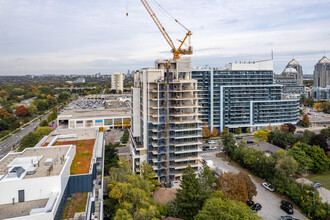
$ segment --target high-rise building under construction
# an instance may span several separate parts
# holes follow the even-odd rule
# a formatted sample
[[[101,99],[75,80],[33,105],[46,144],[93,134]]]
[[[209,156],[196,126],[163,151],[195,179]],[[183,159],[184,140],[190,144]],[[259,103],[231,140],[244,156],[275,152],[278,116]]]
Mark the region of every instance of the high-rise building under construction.
[[[201,165],[199,161],[199,152],[202,151],[200,138],[202,137],[201,124],[199,108],[198,98],[197,80],[192,79],[191,70],[191,60],[182,58],[173,60],[157,60],[155,63],[155,68],[145,68],[136,73],[134,85],[132,89],[133,96],[132,103],[132,129],[130,133],[133,170],[139,174],[141,163],[145,161],[151,164],[159,180],[164,183],[169,183],[179,180],[185,169],[189,164],[196,172]]]

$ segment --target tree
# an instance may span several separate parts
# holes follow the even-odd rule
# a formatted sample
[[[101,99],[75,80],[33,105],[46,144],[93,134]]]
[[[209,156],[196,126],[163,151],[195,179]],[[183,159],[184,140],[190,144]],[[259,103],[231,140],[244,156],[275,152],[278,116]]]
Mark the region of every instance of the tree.
[[[11,129],[15,130],[21,126],[21,123],[18,121],[16,121],[12,123],[10,127],[11,127]]]
[[[269,142],[270,142],[279,147],[285,149],[292,146],[297,142],[297,138],[295,137],[293,133],[283,133],[278,130],[279,129],[274,129],[274,131],[271,131],[269,135]]]
[[[208,124],[206,123],[204,123],[204,126],[202,130],[202,134],[204,138],[209,138],[211,136],[211,132],[208,127]]]
[[[0,118],[3,119],[7,117],[13,116],[9,113],[8,113],[6,109],[0,109]]]
[[[289,155],[293,156],[293,158],[297,161],[298,165],[298,171],[301,172],[305,173],[305,171],[310,170],[311,170],[313,163],[313,162],[309,155],[307,155],[303,149],[299,147],[300,146],[296,144],[290,149],[289,150]]]
[[[268,129],[270,131],[272,131],[272,126],[269,122]]]
[[[309,107],[313,107],[315,102],[312,98],[307,98],[304,104],[304,105]]]
[[[319,102],[315,104],[314,107],[315,110],[320,112],[321,111],[323,110],[323,103]]]
[[[246,219],[253,220],[257,220],[261,219],[261,217],[257,216],[256,212],[253,211],[247,206],[244,203],[232,200],[226,199],[224,199],[222,194],[218,191],[211,196],[211,198],[206,201],[203,207],[194,218],[194,220],[199,220],[212,219],[216,220],[220,219],[233,220],[241,220]]]
[[[119,144],[114,144],[110,143],[106,145],[105,146],[104,166],[104,175],[108,175],[110,168],[115,167],[117,167],[118,159],[119,159],[117,153],[118,150],[115,148],[119,146]]]
[[[236,143],[234,139],[233,134],[223,134],[221,138],[224,145],[224,149],[225,153],[231,157],[232,157],[233,154],[236,148]]]
[[[127,118],[124,122],[123,127],[126,128],[131,127],[131,124],[129,120]]]
[[[257,195],[257,192],[255,184],[252,181],[252,180],[249,175],[245,172],[240,172],[238,175],[244,179],[246,186],[248,194],[248,199],[250,200],[254,199],[252,198]]]
[[[307,99],[308,98],[304,95],[302,95],[301,94],[300,99],[299,101],[300,105],[305,105],[305,103]]]
[[[258,141],[263,141],[267,142],[268,141],[268,137],[270,133],[269,130],[265,129],[261,129],[254,133],[254,137],[258,139],[260,140]]]
[[[117,167],[112,167],[110,170],[110,178],[109,176],[110,183],[108,184],[109,194],[109,198],[105,200],[106,207],[105,208],[107,215],[116,219],[146,219],[150,220],[155,219],[160,219],[160,214],[157,208],[157,204],[151,199],[151,195],[155,187],[150,179],[146,179],[145,177],[149,178],[149,177],[153,176],[150,172],[144,173],[146,175],[135,175],[131,170],[128,162],[126,158],[120,158]]]
[[[326,137],[322,134],[318,134],[314,135],[311,139],[311,140],[309,144],[312,145],[316,145],[320,147],[326,152],[330,151],[329,150],[329,148]]]
[[[210,197],[211,193],[213,193],[215,190],[215,183],[217,179],[212,172],[207,166],[204,166],[198,174],[198,178],[199,184],[201,188],[201,195],[203,202],[204,203],[206,199]]]
[[[220,134],[219,130],[214,127],[212,130],[212,132],[211,136],[214,137],[220,136]]]
[[[33,132],[31,132],[29,133],[21,139],[20,144],[19,152],[20,151],[21,151],[25,149],[26,148],[34,147],[39,141],[39,139],[38,135]]]
[[[236,129],[236,134],[241,134],[242,133],[242,129],[239,127],[237,128]]]
[[[128,130],[125,130],[123,135],[120,139],[120,141],[124,143],[128,142],[129,138],[129,134]]]
[[[296,129],[296,126],[292,125],[294,124],[288,123],[286,123],[280,126],[280,131],[286,133],[293,133],[293,135]]]
[[[275,167],[276,171],[274,172],[278,173],[278,176],[282,176],[283,178],[281,179],[288,179],[289,176],[296,173],[296,172],[298,168],[298,164],[296,160],[291,156],[287,156],[282,159],[281,159],[276,163]]]
[[[1,119],[0,122],[0,131],[3,131],[8,129],[9,127],[8,123],[4,120]]]
[[[248,193],[246,184],[244,178],[236,174],[229,172],[225,173],[222,173],[218,178],[216,186],[218,190],[222,191],[225,198],[230,199],[231,199],[243,202],[247,201],[248,197]]]
[[[27,108],[29,115],[32,116],[36,114],[38,110],[36,105],[32,104],[30,104]]]
[[[44,120],[40,122],[40,126],[45,127],[45,126],[49,126],[48,121],[46,120]]]
[[[191,219],[197,214],[198,210],[202,207],[203,203],[203,199],[201,196],[201,188],[199,184],[199,182],[194,171],[191,167],[192,166],[188,166],[185,170],[183,174],[182,179],[180,186],[180,187],[177,191],[176,199],[178,207],[180,211],[178,217],[185,219]]]
[[[41,140],[41,138],[45,136],[50,134],[50,133],[54,130],[48,127],[38,127],[34,133],[39,137],[39,140]]]
[[[18,117],[26,117],[28,115],[28,111],[24,105],[21,105],[17,107],[15,113]]]
[[[304,114],[302,118],[301,123],[303,127],[309,127],[310,123],[309,118],[307,114]]]
[[[311,141],[312,137],[316,134],[315,133],[306,129],[303,133],[299,138],[299,141],[303,142],[307,144],[311,143]]]
[[[58,99],[62,102],[66,101],[71,97],[71,93],[67,92],[68,91],[64,91],[62,92],[58,95]]]
[[[321,130],[320,133],[326,137],[328,140],[330,137],[330,127],[328,127],[326,128]]]
[[[153,170],[152,166],[150,165],[145,161],[140,165],[140,172],[143,179],[148,181],[152,183],[153,189],[151,189],[152,193],[159,185],[159,183],[157,179],[154,178],[156,178],[156,174]]]
[[[246,133],[250,133],[251,131],[250,127],[246,128]]]
[[[226,126],[222,132],[222,136],[223,135],[229,134],[229,130]]]
[[[311,164],[310,170],[315,173],[319,173],[325,171],[329,168],[330,161],[327,157],[324,151],[318,146],[311,146],[305,143],[298,143],[294,145],[296,146],[304,151],[306,155],[308,155],[312,161],[312,166]]]

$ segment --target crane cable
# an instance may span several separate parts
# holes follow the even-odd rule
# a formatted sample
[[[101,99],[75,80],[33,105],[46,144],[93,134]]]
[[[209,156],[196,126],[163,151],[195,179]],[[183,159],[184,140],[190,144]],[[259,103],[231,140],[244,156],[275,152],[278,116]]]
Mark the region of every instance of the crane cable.
[[[129,0],[126,0],[126,16],[128,16],[128,10]]]
[[[164,8],[155,0],[152,0],[155,4],[169,16],[169,18],[173,20],[177,23],[184,29],[188,32],[191,31],[186,27],[179,21],[175,18]]]

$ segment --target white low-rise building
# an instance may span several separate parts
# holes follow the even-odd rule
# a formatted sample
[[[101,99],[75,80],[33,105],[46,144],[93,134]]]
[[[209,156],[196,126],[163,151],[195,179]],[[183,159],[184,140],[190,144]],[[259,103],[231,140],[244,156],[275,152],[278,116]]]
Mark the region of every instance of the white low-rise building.
[[[27,148],[23,152],[15,153],[10,153],[0,160],[0,219],[35,220],[54,219],[57,211],[60,204],[70,177],[70,167],[76,152],[76,148],[73,144],[68,146],[44,147]]]

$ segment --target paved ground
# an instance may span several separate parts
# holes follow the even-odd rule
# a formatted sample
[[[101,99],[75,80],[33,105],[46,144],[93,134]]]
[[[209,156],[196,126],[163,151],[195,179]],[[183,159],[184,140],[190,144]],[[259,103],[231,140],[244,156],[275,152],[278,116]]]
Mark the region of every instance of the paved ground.
[[[327,202],[328,204],[330,201],[330,190],[327,189],[323,187],[319,187],[321,188],[317,188],[317,192],[318,191],[321,198],[322,198],[322,202],[325,203]],[[296,182],[298,182],[304,183],[309,185],[313,182],[305,178],[300,178],[296,180],[298,181]]]
[[[114,143],[121,140],[119,139],[123,136],[124,132],[123,130],[119,129],[111,129],[111,130],[106,132],[104,138],[105,136],[105,143],[108,144],[109,142]]]
[[[266,220],[275,220],[280,218],[280,216],[288,215],[280,208],[280,204],[281,198],[277,197],[275,194],[264,189],[261,185],[262,179],[252,176],[251,177],[257,188],[258,193],[254,200],[262,205],[262,209],[257,214]],[[201,154],[204,160],[212,160],[215,166],[219,168],[225,172],[231,172],[238,173],[243,168],[238,168],[234,167],[227,162],[215,156],[215,152],[204,152]],[[302,220],[307,218],[294,208],[294,213],[293,217]]]

